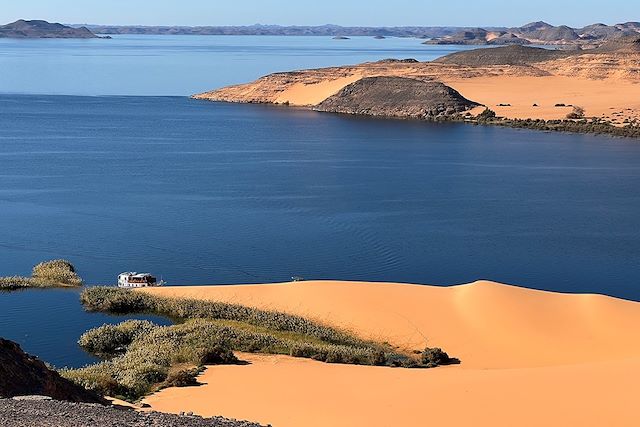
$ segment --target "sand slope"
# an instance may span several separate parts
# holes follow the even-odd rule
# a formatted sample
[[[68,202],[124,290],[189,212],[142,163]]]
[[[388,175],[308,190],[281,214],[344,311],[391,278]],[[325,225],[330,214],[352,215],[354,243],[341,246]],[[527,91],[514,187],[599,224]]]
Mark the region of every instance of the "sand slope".
[[[385,340],[403,347],[441,346],[462,360],[463,365],[429,370],[411,370],[326,364],[281,356],[241,355],[252,365],[211,367],[200,378],[209,385],[194,388],[165,390],[147,399],[154,409],[173,412],[192,411],[205,415],[220,415],[254,420],[279,426],[358,426],[421,425],[434,422],[454,426],[478,425],[507,426],[604,426],[640,426],[640,413],[635,408],[640,367],[640,304],[597,295],[569,295],[538,291],[486,282],[446,288],[414,285],[318,281],[283,284],[234,286],[157,288],[144,290],[153,294],[227,301],[305,315],[335,325],[348,328],[366,337]]]
[[[311,281],[285,284],[203,287],[150,288],[147,292],[161,295],[218,300],[297,314],[349,329],[364,337],[387,342],[408,349],[421,349],[426,345],[439,346],[462,360],[465,368],[517,368],[616,360],[640,356],[640,304],[596,295],[569,295],[538,291],[483,281],[467,285],[448,287],[378,283]]]

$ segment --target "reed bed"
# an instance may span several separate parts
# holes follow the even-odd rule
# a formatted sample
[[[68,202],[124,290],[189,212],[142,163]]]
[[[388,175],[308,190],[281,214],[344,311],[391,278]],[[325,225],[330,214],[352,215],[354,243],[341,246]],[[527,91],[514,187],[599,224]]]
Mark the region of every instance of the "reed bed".
[[[170,326],[159,326],[147,321],[131,320],[115,325],[106,325],[87,331],[78,342],[84,349],[103,358],[102,362],[84,368],[62,370],[64,376],[87,388],[102,394],[133,400],[164,387],[196,384],[196,376],[205,365],[239,363],[233,351],[272,354],[281,354],[317,360],[323,362],[413,368],[429,368],[457,362],[440,349],[433,349],[407,354],[387,345],[361,339],[343,331],[295,315],[218,302],[165,298],[117,288],[97,287],[83,290],[81,301],[88,310],[123,314],[132,313],[152,313],[168,316],[180,322]]]
[[[0,290],[15,290],[23,288],[38,288],[61,287],[77,287],[82,286],[83,282],[79,275],[77,274],[74,266],[67,260],[58,259],[39,263],[33,267],[31,277],[19,276],[0,277]]]

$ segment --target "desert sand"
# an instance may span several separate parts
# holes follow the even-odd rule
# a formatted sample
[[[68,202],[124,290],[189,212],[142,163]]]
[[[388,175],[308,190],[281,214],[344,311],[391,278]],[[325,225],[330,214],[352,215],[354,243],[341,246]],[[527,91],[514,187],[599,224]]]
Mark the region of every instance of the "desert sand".
[[[434,61],[428,62],[386,60],[355,65],[306,70],[268,75],[251,83],[227,87],[193,96],[197,98],[216,101],[284,104],[298,107],[313,108],[348,85],[362,78],[388,76],[440,81],[456,90],[464,97],[494,110],[499,116],[511,119],[537,119],[552,120],[565,119],[575,106],[583,108],[587,117],[604,119],[618,125],[640,120],[640,40],[624,45],[612,45],[602,50],[587,51],[573,55],[540,62],[521,63],[517,61],[510,63],[513,59],[507,48],[489,49],[494,52],[506,49],[507,60],[499,66],[489,61],[483,65]],[[528,52],[520,53],[526,59]],[[555,107],[564,103],[567,107]]]
[[[599,80],[578,77],[556,76],[533,77],[529,76],[505,76],[501,77],[479,77],[468,79],[455,79],[442,78],[443,82],[457,90],[464,96],[489,107],[496,112],[499,116],[516,119],[534,118],[548,120],[562,120],[574,109],[570,106],[579,106],[585,109],[585,116],[606,119],[620,125],[625,120],[640,120],[640,85],[627,80],[615,77]],[[555,107],[556,104],[564,104],[568,107]],[[510,104],[510,106],[500,106],[500,104]]]
[[[597,295],[570,295],[538,291],[486,282],[444,288],[418,285],[316,281],[266,285],[155,288],[144,291],[160,295],[225,301],[299,314],[353,331],[363,337],[382,340],[406,349],[439,346],[462,361],[462,365],[426,370],[415,370],[328,364],[282,356],[240,355],[251,365],[209,367],[199,380],[207,385],[181,389],[167,389],[145,400],[155,409],[170,412],[192,411],[196,413],[248,419],[278,426],[358,426],[419,425],[435,423],[457,426],[475,425],[624,426],[640,425],[640,412],[636,411],[637,381],[640,376],[640,304]]]

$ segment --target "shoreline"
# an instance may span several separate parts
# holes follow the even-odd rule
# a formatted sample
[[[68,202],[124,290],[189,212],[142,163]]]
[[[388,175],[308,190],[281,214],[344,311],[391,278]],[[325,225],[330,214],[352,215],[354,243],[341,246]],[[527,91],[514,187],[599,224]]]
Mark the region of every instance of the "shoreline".
[[[443,124],[463,124],[468,125],[498,127],[543,132],[565,133],[569,134],[603,136],[628,139],[640,139],[640,126],[628,127],[619,127],[600,121],[595,117],[591,117],[580,120],[511,119],[500,116],[490,120],[480,120],[476,118],[460,117],[445,118],[436,120],[423,120],[410,117],[377,116],[343,113],[333,113],[317,111],[314,107],[282,104],[251,102],[205,100],[190,96],[191,100],[228,104],[235,104],[258,105],[270,107],[303,111],[310,111],[347,117],[377,120],[409,121],[418,123]]]

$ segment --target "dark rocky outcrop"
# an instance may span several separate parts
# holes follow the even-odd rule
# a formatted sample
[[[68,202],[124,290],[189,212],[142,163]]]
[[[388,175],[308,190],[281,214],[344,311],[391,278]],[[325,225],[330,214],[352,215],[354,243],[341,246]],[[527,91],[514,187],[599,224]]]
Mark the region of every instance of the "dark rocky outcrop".
[[[74,28],[57,23],[51,23],[41,20],[19,20],[6,25],[0,26],[0,38],[66,38],[68,39],[75,38],[84,39],[97,38],[99,37],[85,27]]]
[[[316,107],[317,111],[370,116],[435,120],[450,118],[477,106],[478,104],[465,98],[453,89],[439,82],[419,80],[401,77],[367,77],[345,87],[341,91],[325,100]]]
[[[57,400],[65,400],[75,402],[106,403],[101,397],[63,378],[56,372],[48,368],[42,361],[23,352],[19,345],[13,342],[0,338],[0,397],[9,397],[31,395],[37,395],[48,396]]]
[[[437,63],[471,66],[512,65],[527,65],[539,62],[561,58],[571,55],[571,52],[516,45],[511,46],[477,49],[453,53],[433,61]]]
[[[142,413],[129,410],[122,410],[93,404],[64,402],[51,400],[39,400],[27,401],[8,399],[0,399],[0,426],[21,427],[95,427],[219,427],[259,427],[259,425],[251,422],[232,420],[220,417],[206,418],[190,415],[181,415],[164,414],[156,412]]]

